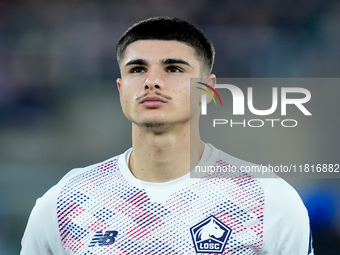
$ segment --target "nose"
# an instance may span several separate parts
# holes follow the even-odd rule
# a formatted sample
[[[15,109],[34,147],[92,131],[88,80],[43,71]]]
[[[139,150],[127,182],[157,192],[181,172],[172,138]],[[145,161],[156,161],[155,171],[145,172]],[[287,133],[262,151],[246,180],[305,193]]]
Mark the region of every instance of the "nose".
[[[161,76],[161,74],[155,70],[151,71],[151,69],[148,74],[148,76],[146,80],[145,81],[144,86],[144,90],[152,90],[154,89],[159,90],[163,87],[162,83],[163,84]]]
[[[144,89],[147,90],[152,90],[153,88],[158,89],[160,89],[160,86],[157,84],[151,85],[153,84],[145,83]]]

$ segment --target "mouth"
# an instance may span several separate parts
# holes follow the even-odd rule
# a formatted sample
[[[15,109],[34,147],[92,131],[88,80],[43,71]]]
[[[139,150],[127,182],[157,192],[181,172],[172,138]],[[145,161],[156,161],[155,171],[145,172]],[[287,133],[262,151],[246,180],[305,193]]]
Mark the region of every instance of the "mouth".
[[[147,97],[149,96],[145,97],[139,102],[139,103],[144,106],[150,108],[156,108],[162,105],[167,103],[167,101],[159,97],[153,96]]]

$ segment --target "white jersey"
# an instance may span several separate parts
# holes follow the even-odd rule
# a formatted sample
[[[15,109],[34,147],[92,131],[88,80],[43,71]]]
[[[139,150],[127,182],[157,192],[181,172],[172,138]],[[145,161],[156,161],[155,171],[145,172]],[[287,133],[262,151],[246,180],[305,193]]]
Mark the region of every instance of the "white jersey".
[[[308,214],[300,198],[294,189],[281,178],[253,178],[249,175],[240,173],[236,176],[228,178],[190,178],[189,174],[175,180],[164,183],[150,183],[136,179],[127,167],[131,149],[122,154],[95,165],[72,170],[57,184],[38,200],[30,216],[22,242],[21,255],[56,255],[143,254],[244,254],[301,255],[314,254],[311,246]],[[199,165],[239,166],[249,164],[233,157],[215,148],[207,143]]]

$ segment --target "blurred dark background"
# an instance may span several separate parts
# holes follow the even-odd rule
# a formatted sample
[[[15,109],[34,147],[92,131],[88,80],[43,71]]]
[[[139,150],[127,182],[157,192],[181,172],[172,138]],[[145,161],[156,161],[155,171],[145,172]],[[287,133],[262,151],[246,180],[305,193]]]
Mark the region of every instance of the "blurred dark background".
[[[20,241],[30,212],[37,198],[43,194],[72,168],[89,165],[121,153],[131,146],[130,125],[121,112],[115,81],[120,75],[115,58],[115,45],[122,33],[135,22],[153,16],[163,15],[180,17],[194,23],[210,37],[216,48],[216,60],[214,72],[218,77],[281,77],[321,78],[340,77],[340,2],[325,0],[226,0],[173,0],[79,1],[33,0],[19,1],[1,0],[0,5],[0,254],[7,255],[19,254]],[[340,254],[340,179],[287,179],[299,192],[309,211],[316,254]],[[320,144],[320,152],[329,150],[326,144]],[[256,137],[248,137],[248,143],[257,143]],[[320,132],[314,135],[328,137],[332,134]],[[332,116],[324,116],[329,122]]]

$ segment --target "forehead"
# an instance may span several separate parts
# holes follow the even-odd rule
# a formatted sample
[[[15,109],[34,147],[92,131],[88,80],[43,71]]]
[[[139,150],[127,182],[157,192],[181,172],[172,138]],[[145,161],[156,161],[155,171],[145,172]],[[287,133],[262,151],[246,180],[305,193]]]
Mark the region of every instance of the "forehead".
[[[128,45],[125,51],[124,56],[122,60],[122,64],[123,64],[133,59],[145,59],[150,61],[155,60],[161,60],[166,58],[170,58],[183,59],[187,61],[193,62],[198,61],[195,52],[194,48],[185,43],[172,40],[168,41],[162,40],[138,40]]]

